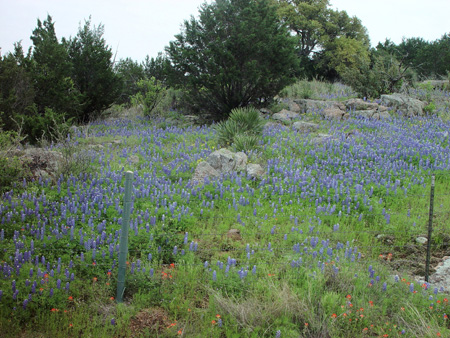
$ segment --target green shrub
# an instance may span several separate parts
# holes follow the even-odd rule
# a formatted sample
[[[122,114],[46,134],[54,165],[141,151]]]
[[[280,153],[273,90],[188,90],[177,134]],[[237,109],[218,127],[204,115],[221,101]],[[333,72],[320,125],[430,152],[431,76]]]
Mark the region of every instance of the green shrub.
[[[161,116],[166,117],[170,117],[171,113],[174,109],[178,109],[183,108],[181,105],[183,92],[181,90],[177,90],[172,88],[167,88],[158,105],[154,108],[153,115]]]
[[[155,113],[155,110],[161,102],[166,95],[167,90],[162,84],[161,82],[152,77],[153,78],[138,81],[137,84],[139,91],[138,93],[131,97],[131,103],[134,105],[143,105],[143,111],[145,116],[149,116]]]
[[[264,120],[260,117],[260,113],[257,109],[250,107],[246,107],[244,108],[237,108],[232,110],[228,120],[218,123],[215,128],[218,136],[218,142],[220,146],[234,144],[238,142],[239,146],[235,147],[241,150],[250,150],[249,146],[253,144],[255,147],[258,143],[258,137],[262,132],[264,125]],[[246,146],[242,148],[245,144]]]
[[[2,131],[0,128],[0,194],[13,188],[18,181],[26,174],[23,168],[23,164],[19,158],[13,154],[13,151],[22,140],[19,135],[15,132],[9,131]]]
[[[432,100],[428,105],[424,107],[423,111],[430,114],[432,113],[436,110],[436,106],[434,102]]]
[[[395,56],[381,53],[373,56],[373,59],[369,62],[360,59],[359,67],[349,68],[341,72],[340,75],[345,83],[353,88],[361,96],[372,98],[377,98],[384,94],[389,94],[400,91],[409,85],[414,81],[415,75],[409,68],[404,66],[403,62],[397,60]]]

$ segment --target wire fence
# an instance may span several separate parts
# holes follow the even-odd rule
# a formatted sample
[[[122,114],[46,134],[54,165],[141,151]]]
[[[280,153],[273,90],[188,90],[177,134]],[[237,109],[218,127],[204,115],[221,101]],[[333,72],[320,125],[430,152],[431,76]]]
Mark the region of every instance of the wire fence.
[[[230,275],[238,276],[241,280],[250,281],[279,278],[290,280],[299,279],[295,269],[302,265],[295,260],[303,257],[298,255],[301,251],[297,245],[306,244],[300,248],[308,254],[315,252],[318,257],[317,261],[308,260],[308,255],[303,256],[312,273],[331,267],[337,268],[336,261],[357,262],[361,259],[390,262],[398,257],[392,257],[391,251],[403,254],[406,250],[420,252],[419,256],[426,253],[425,263],[426,267],[425,280],[428,281],[431,261],[433,252],[450,247],[450,241],[433,242],[433,219],[442,219],[444,223],[439,226],[445,230],[445,222],[450,216],[450,210],[447,205],[441,205],[442,211],[435,211],[435,205],[445,200],[449,193],[434,194],[434,176],[431,175],[430,194],[403,194],[409,198],[421,198],[427,210],[419,211],[409,209],[403,212],[392,212],[388,209],[381,212],[366,212],[334,214],[293,211],[262,216],[252,215],[242,215],[238,213],[240,207],[244,208],[257,202],[259,198],[247,198],[246,205],[237,204],[237,208],[231,209],[236,215],[219,215],[205,208],[203,215],[195,215],[199,222],[208,222],[233,221],[237,224],[247,222],[255,224],[269,220],[275,226],[270,230],[264,231],[240,227],[238,233],[212,231],[208,233],[197,231],[191,234],[183,232],[170,232],[152,233],[154,225],[146,230],[141,212],[130,216],[130,222],[122,221],[122,229],[137,230],[137,234],[141,235],[145,232],[150,232],[151,239],[147,243],[148,247],[127,249],[124,257],[129,257],[131,261],[121,268],[126,274],[147,273],[148,277],[163,280],[171,279],[173,275],[187,269],[204,269],[209,278],[215,282]],[[329,218],[338,223],[341,220],[356,219],[363,217],[375,217],[398,216],[405,217],[410,223],[419,222],[414,228],[423,232],[427,245],[406,240],[394,243],[389,237],[401,237],[410,235],[412,225],[398,229],[388,227],[381,230],[364,229],[352,230],[327,223]],[[102,243],[103,247],[96,248],[96,257],[108,258],[110,262],[98,261],[89,252],[92,248],[86,250],[84,259],[80,255],[82,250],[66,250],[66,254],[74,258],[69,267],[100,269],[110,271],[118,268],[118,252],[122,252],[123,241],[114,238],[113,242]],[[229,255],[233,261],[230,270],[226,272],[219,262],[188,262],[182,258],[192,252],[199,258]],[[337,244],[341,240],[353,238],[363,235],[380,236],[374,244],[364,245],[352,242],[344,244],[338,249]],[[191,243],[199,241],[203,244],[220,238],[230,238],[230,242],[238,242],[237,246],[221,246],[217,242],[211,247],[190,248]],[[175,249],[166,245],[156,248],[152,241],[158,238],[163,239],[178,238],[176,242],[189,237],[191,242],[185,241]],[[161,230],[164,230],[164,223],[170,221],[170,215],[154,215],[156,222],[162,225]],[[60,248],[52,248],[53,240],[46,240],[50,248],[45,248],[45,252],[59,252]],[[96,277],[95,282],[111,283],[111,275],[107,277]],[[157,259],[149,260],[143,256],[151,252],[158,254]],[[119,286],[117,292],[117,299],[122,302],[123,286]],[[177,263],[171,265],[162,258],[167,255]],[[255,244],[253,240],[264,239],[265,245]],[[249,247],[243,247],[246,239],[254,243]],[[334,244],[320,245],[326,238]],[[129,184],[128,192],[133,195],[133,186]],[[106,245],[113,245],[112,256]],[[313,243],[309,242],[319,237],[321,241]],[[66,268],[70,265],[66,262],[59,269]],[[351,192],[352,197],[363,193]],[[268,269],[274,269],[272,273],[267,273]],[[264,265],[264,273],[259,272]],[[120,283],[125,283],[122,275]],[[38,267],[41,262],[41,256],[38,261]],[[314,219],[314,226],[309,220]],[[272,238],[275,245],[271,246]],[[269,257],[279,257],[274,260]],[[317,221],[320,216],[321,224]],[[352,252],[347,255],[346,250]]]

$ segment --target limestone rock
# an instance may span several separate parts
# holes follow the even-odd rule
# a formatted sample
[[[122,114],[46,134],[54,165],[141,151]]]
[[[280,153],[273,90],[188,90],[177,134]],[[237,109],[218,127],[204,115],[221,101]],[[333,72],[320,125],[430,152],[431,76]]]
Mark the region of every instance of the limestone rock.
[[[251,163],[249,164],[248,164],[246,169],[247,173],[247,175],[253,178],[259,179],[263,176],[265,172],[263,168],[258,164]]]
[[[269,109],[265,108],[262,108],[259,110],[260,112],[263,116],[268,115],[270,115],[272,113]]]
[[[203,184],[205,179],[206,178],[215,177],[219,177],[220,173],[211,166],[208,162],[202,161],[197,166],[193,176],[192,181],[198,184]]]
[[[319,111],[319,110],[328,108],[339,109],[345,111],[345,105],[342,103],[338,101],[323,101],[319,100],[301,99],[295,99],[294,101],[300,108],[300,112],[305,113],[311,111]]]
[[[212,153],[211,153],[207,160],[208,163],[218,172],[227,174],[236,171],[241,171],[245,170],[247,162],[247,155],[242,152],[236,153],[236,154],[225,148],[222,148]]]
[[[132,164],[136,164],[139,163],[139,157],[136,155],[132,155],[128,157],[128,161]]]
[[[284,109],[279,112],[272,115],[272,118],[275,120],[285,122],[290,122],[292,119],[300,117],[299,116],[299,114],[288,110]]]
[[[207,161],[216,171],[224,173],[228,173],[232,172],[235,168],[236,163],[235,162],[234,155],[229,149],[222,148],[218,150],[210,154],[210,155],[207,159]]]
[[[410,117],[415,116],[421,116],[425,114],[423,110],[426,105],[426,103],[408,96],[396,93],[391,95],[381,95],[381,104],[391,107],[396,111],[400,111],[406,116]]]
[[[293,123],[292,127],[296,130],[302,133],[307,133],[317,131],[319,127],[319,125],[314,123],[301,121],[298,121]]]
[[[87,147],[94,150],[99,150],[104,149],[104,146],[101,144],[89,144]],[[107,143],[106,145],[111,145],[111,143]]]
[[[246,154],[242,152],[237,152],[239,153],[234,154],[235,163],[235,167],[234,170],[239,172],[242,171],[246,170],[246,167],[248,158]]]
[[[416,240],[417,243],[422,244],[426,244],[428,241],[426,237],[424,237],[420,236],[422,237],[417,237]]]
[[[374,116],[374,118],[381,119],[387,119],[391,117],[391,116],[387,110],[379,110]]]
[[[318,134],[318,136],[311,139],[310,143],[318,145],[321,144],[323,144],[331,140],[333,140],[333,136],[332,135],[324,134]]]
[[[242,152],[234,153],[229,150],[225,148],[222,148],[210,154],[206,160],[199,163],[194,173],[192,180],[198,184],[204,183],[206,177],[218,177],[222,174],[228,174],[234,172],[245,171],[247,166],[247,155]]]
[[[323,111],[322,113],[325,118],[330,119],[341,120],[345,118],[346,112],[343,110],[336,108],[328,108],[324,110]]]
[[[345,105],[348,110],[360,111],[373,110],[377,110],[379,106],[377,103],[372,102],[368,102],[361,99],[352,99],[345,101]]]
[[[370,109],[366,110],[356,110],[351,112],[352,115],[356,115],[365,117],[372,118],[377,112],[377,110],[375,109]]]
[[[17,154],[21,159],[24,164],[31,170],[31,174],[34,178],[41,177],[55,177],[58,173],[64,162],[64,156],[59,152],[55,151],[51,151],[40,148],[29,148],[24,150],[23,154]]]
[[[297,112],[295,113],[301,112],[301,108],[300,107],[297,103],[293,101],[289,101],[288,106],[289,104],[289,110],[293,112]]]

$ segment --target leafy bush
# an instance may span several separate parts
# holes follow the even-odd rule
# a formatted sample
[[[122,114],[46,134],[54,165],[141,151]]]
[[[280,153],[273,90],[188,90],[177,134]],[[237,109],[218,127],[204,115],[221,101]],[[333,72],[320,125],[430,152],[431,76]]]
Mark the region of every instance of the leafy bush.
[[[22,130],[27,136],[27,141],[34,144],[46,140],[57,140],[59,134],[67,134],[73,119],[65,119],[64,115],[56,113],[55,111],[47,107],[45,109],[44,113],[40,114],[35,110],[35,106],[30,107],[30,114],[20,116],[21,120],[20,121]]]
[[[258,143],[258,137],[262,132],[264,125],[264,120],[260,117],[260,113],[257,109],[250,107],[243,108],[237,108],[232,110],[228,120],[221,122],[215,126],[218,136],[218,141],[220,145],[229,145],[234,144],[237,150],[249,150],[256,147]]]
[[[415,76],[413,72],[400,61],[395,58],[395,56],[383,53],[374,54],[371,62],[361,60],[359,67],[347,68],[340,74],[344,82],[349,85],[363,97],[377,98],[381,95],[401,91],[406,86],[412,83]]]
[[[144,115],[149,117],[153,113],[165,96],[167,91],[161,82],[152,77],[153,78],[138,80],[137,85],[139,91],[136,95],[132,96],[131,101],[132,105],[137,105],[141,104],[143,107]]]
[[[430,103],[423,108],[424,112],[431,114],[432,113],[436,110],[436,106],[434,102],[432,100]]]
[[[23,164],[18,157],[13,154],[13,150],[19,145],[22,139],[16,132],[8,131],[2,131],[0,128],[0,193],[10,190],[25,174],[25,172],[23,168]]]

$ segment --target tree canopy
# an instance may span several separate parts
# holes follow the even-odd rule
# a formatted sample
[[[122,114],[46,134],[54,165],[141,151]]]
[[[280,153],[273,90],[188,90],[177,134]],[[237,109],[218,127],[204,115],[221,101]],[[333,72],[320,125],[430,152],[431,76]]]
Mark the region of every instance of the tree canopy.
[[[85,21],[84,26],[79,28],[77,35],[66,42],[69,60],[72,66],[71,78],[80,94],[79,102],[81,111],[76,117],[79,122],[85,122],[97,116],[104,110],[112,105],[120,93],[121,85],[118,75],[114,73],[111,47],[107,46],[103,37],[104,31],[103,25],[96,26],[91,27],[91,19]]]
[[[366,29],[357,17],[350,17],[346,11],[335,10],[331,8],[329,0],[274,0],[278,5],[278,14],[281,21],[288,25],[289,29],[296,38],[296,49],[301,62],[300,66],[301,70],[299,75],[304,76],[313,77],[319,75],[327,77],[331,77],[336,75],[336,70],[330,67],[330,58],[336,50],[346,44],[359,51],[369,48],[369,38]],[[349,40],[359,41],[357,43]]]
[[[66,121],[86,122],[96,117],[113,103],[118,96],[121,84],[120,78],[113,72],[113,63],[111,50],[106,44],[103,38],[103,26],[91,27],[91,21],[87,20],[74,38],[58,41],[52,16],[48,15],[45,21],[37,20],[37,27],[33,30],[30,38],[33,44],[26,56],[20,44],[16,44],[14,52],[0,57],[0,128],[7,130],[13,130],[20,127],[16,124],[21,124],[22,131],[28,134],[28,141],[35,142],[43,136],[50,136],[55,126]]]
[[[284,25],[280,24],[276,14],[276,9],[266,0],[218,0],[210,4],[205,3],[201,6],[199,19],[192,18],[184,23],[182,32],[175,36],[176,40],[171,42],[166,50],[171,66],[170,83],[185,89],[193,104],[199,108],[208,110],[220,118],[226,117],[232,109],[252,104],[256,105],[270,100],[285,86],[291,83],[297,63],[293,41]]]

